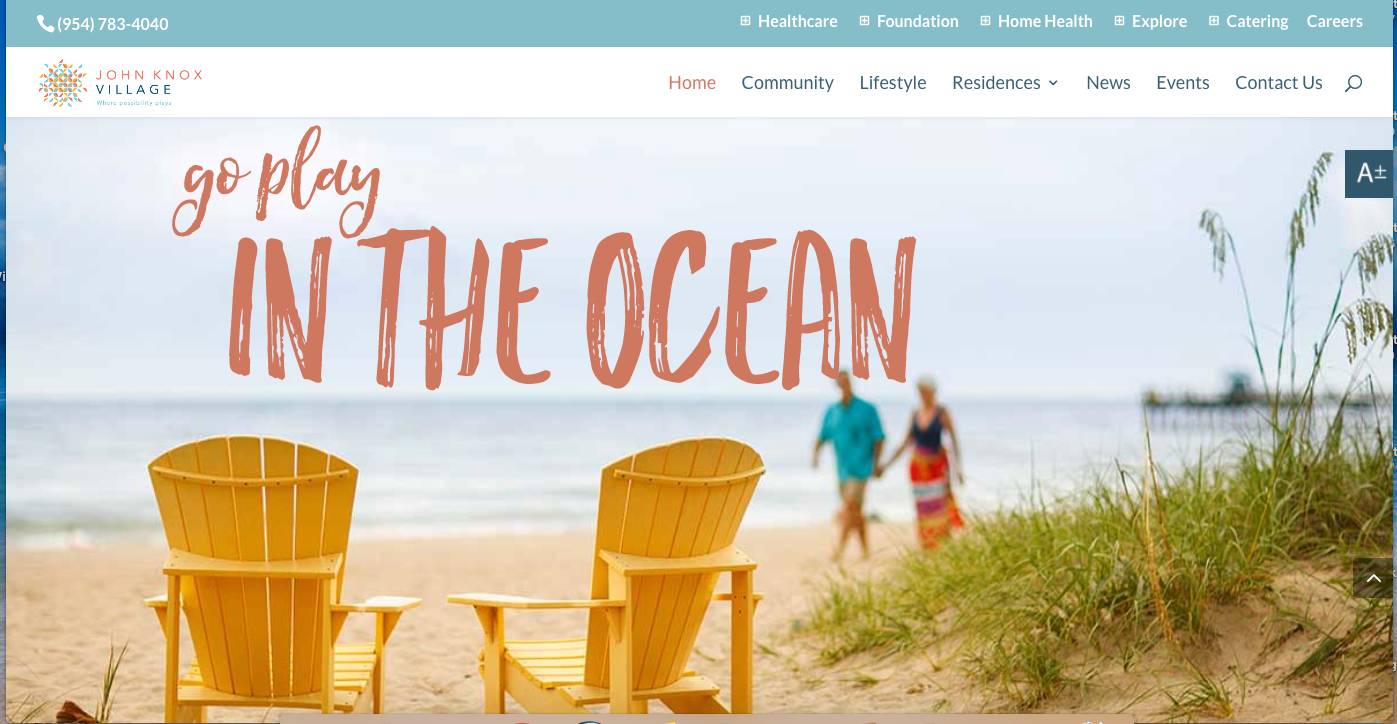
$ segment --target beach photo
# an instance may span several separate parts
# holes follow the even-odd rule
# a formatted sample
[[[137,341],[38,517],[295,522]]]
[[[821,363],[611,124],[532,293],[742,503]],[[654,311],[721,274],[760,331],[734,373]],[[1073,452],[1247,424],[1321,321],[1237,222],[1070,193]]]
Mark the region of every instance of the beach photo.
[[[1355,590],[1354,562],[1392,555],[1392,201],[1344,198],[1344,149],[1365,146],[1382,120],[1112,120],[121,120],[12,119],[6,173],[7,213],[27,219],[8,249],[6,360],[5,714],[10,721],[273,721],[286,712],[1127,713],[1142,721],[1336,721],[1392,719],[1392,600]]]

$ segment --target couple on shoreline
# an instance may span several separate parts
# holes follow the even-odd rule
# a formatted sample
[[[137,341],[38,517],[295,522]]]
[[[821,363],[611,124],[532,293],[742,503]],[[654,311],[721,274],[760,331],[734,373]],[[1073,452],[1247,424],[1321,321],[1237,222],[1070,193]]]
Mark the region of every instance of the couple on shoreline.
[[[919,403],[912,416],[905,436],[887,459],[882,459],[885,436],[876,408],[870,403],[854,395],[851,375],[842,370],[836,378],[841,398],[826,409],[814,447],[812,465],[818,469],[820,452],[827,442],[834,447],[840,506],[836,514],[837,534],[833,560],[839,561],[850,538],[857,537],[864,558],[868,558],[867,527],[863,509],[866,486],[871,478],[880,477],[910,448],[911,456],[908,471],[915,503],[919,543],[925,549],[935,548],[944,537],[963,523],[950,486],[952,468],[958,485],[964,483],[960,445],[950,413],[938,403],[936,383],[928,376],[917,381]],[[943,441],[947,435],[950,441],[949,452]]]

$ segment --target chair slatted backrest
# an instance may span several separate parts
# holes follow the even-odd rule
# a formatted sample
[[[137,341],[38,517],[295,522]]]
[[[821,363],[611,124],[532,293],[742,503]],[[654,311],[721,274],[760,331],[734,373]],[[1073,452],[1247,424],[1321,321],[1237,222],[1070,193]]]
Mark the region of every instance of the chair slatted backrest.
[[[304,559],[346,552],[358,471],[344,460],[310,446],[272,438],[233,436],[210,438],[176,447],[153,460],[149,470],[169,548],[227,560],[270,561]],[[181,590],[184,611],[204,685],[220,691],[246,696],[275,697],[320,691],[320,627],[329,625],[322,615],[321,588],[319,581],[258,578],[220,578],[185,576]],[[334,594],[337,599],[344,575],[341,569]]]
[[[595,549],[644,556],[678,558],[708,554],[731,545],[762,472],[762,459],[754,449],[739,441],[721,438],[686,439],[653,447],[613,463],[602,471]],[[639,577],[633,584],[634,618],[633,661],[636,691],[673,684],[683,673],[719,576],[717,573]],[[588,685],[607,686],[609,677],[607,621],[605,612],[595,611],[590,614],[584,680]],[[608,596],[608,568],[598,555],[594,560],[591,594],[594,599]],[[660,481],[637,476],[617,476],[617,470],[664,476]]]

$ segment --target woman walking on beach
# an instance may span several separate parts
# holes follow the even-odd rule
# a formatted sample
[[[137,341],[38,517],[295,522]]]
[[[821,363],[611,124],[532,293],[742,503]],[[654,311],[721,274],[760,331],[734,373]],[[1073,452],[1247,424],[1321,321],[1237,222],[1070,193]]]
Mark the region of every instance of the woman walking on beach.
[[[908,448],[912,448],[909,472],[916,509],[918,536],[923,549],[934,549],[946,535],[963,524],[950,484],[952,462],[957,485],[964,483],[960,446],[950,412],[938,404],[936,383],[929,377],[922,377],[916,384],[921,403],[912,416],[907,434],[886,463],[878,465],[878,475],[893,465]],[[948,461],[947,447],[943,444],[943,432],[949,436],[951,454]]]

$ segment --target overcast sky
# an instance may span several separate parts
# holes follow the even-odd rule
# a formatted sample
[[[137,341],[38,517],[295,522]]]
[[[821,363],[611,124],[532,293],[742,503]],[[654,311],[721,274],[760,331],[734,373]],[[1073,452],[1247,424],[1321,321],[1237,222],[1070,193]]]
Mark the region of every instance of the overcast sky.
[[[850,352],[847,258],[849,237],[867,238],[887,304],[896,239],[917,236],[908,374],[934,373],[955,396],[1133,397],[1146,387],[1215,389],[1228,368],[1252,369],[1235,273],[1219,281],[1196,223],[1202,208],[1221,210],[1236,237],[1265,335],[1278,327],[1287,223],[1312,161],[1324,149],[1337,152],[1316,231],[1301,263],[1300,326],[1308,332],[1323,323],[1341,265],[1364,238],[1390,227],[1391,201],[1342,199],[1342,149],[1386,147],[1391,129],[1382,120],[796,121],[558,121],[330,120],[310,169],[340,158],[383,171],[372,233],[436,225],[448,235],[448,306],[463,305],[470,250],[479,237],[492,252],[485,349],[475,378],[454,377],[462,345],[459,328],[447,332],[442,389],[423,390],[421,317],[425,308],[425,246],[412,246],[404,262],[396,387],[383,391],[373,380],[382,253],[337,238],[331,254],[324,382],[302,382],[288,354],[288,381],[266,377],[260,258],[250,377],[235,376],[226,365],[234,249],[239,236],[284,239],[303,314],[311,240],[332,233],[344,200],[324,193],[303,213],[274,197],[266,222],[253,220],[255,173],[229,197],[215,198],[200,232],[178,239],[169,230],[185,167],[233,156],[254,172],[263,152],[292,156],[308,121],[16,120],[9,128],[8,380],[10,396],[471,395],[778,395],[780,386],[750,387],[731,378],[719,342],[698,378],[681,387],[655,381],[643,356],[630,389],[618,394],[594,381],[586,355],[584,286],[591,253],[599,239],[618,230],[635,234],[647,288],[658,246],[674,231],[698,228],[709,238],[707,267],[692,279],[680,274],[671,319],[672,348],[686,351],[726,292],[729,248],[737,240],[774,235],[779,244],[756,254],[751,278],[771,291],[752,311],[750,353],[755,370],[779,368],[790,246],[797,230],[814,228],[832,245],[839,271],[844,365]],[[523,311],[519,345],[526,370],[551,369],[551,381],[528,389],[503,379],[493,355],[501,244],[535,235],[549,238],[549,246],[525,255],[524,281],[543,290]],[[828,394],[813,335],[805,347],[801,394]],[[1341,344],[1333,348],[1334,380],[1345,373]],[[1378,381],[1389,379],[1390,359],[1372,361]],[[867,384],[870,394],[899,394],[894,385]]]

